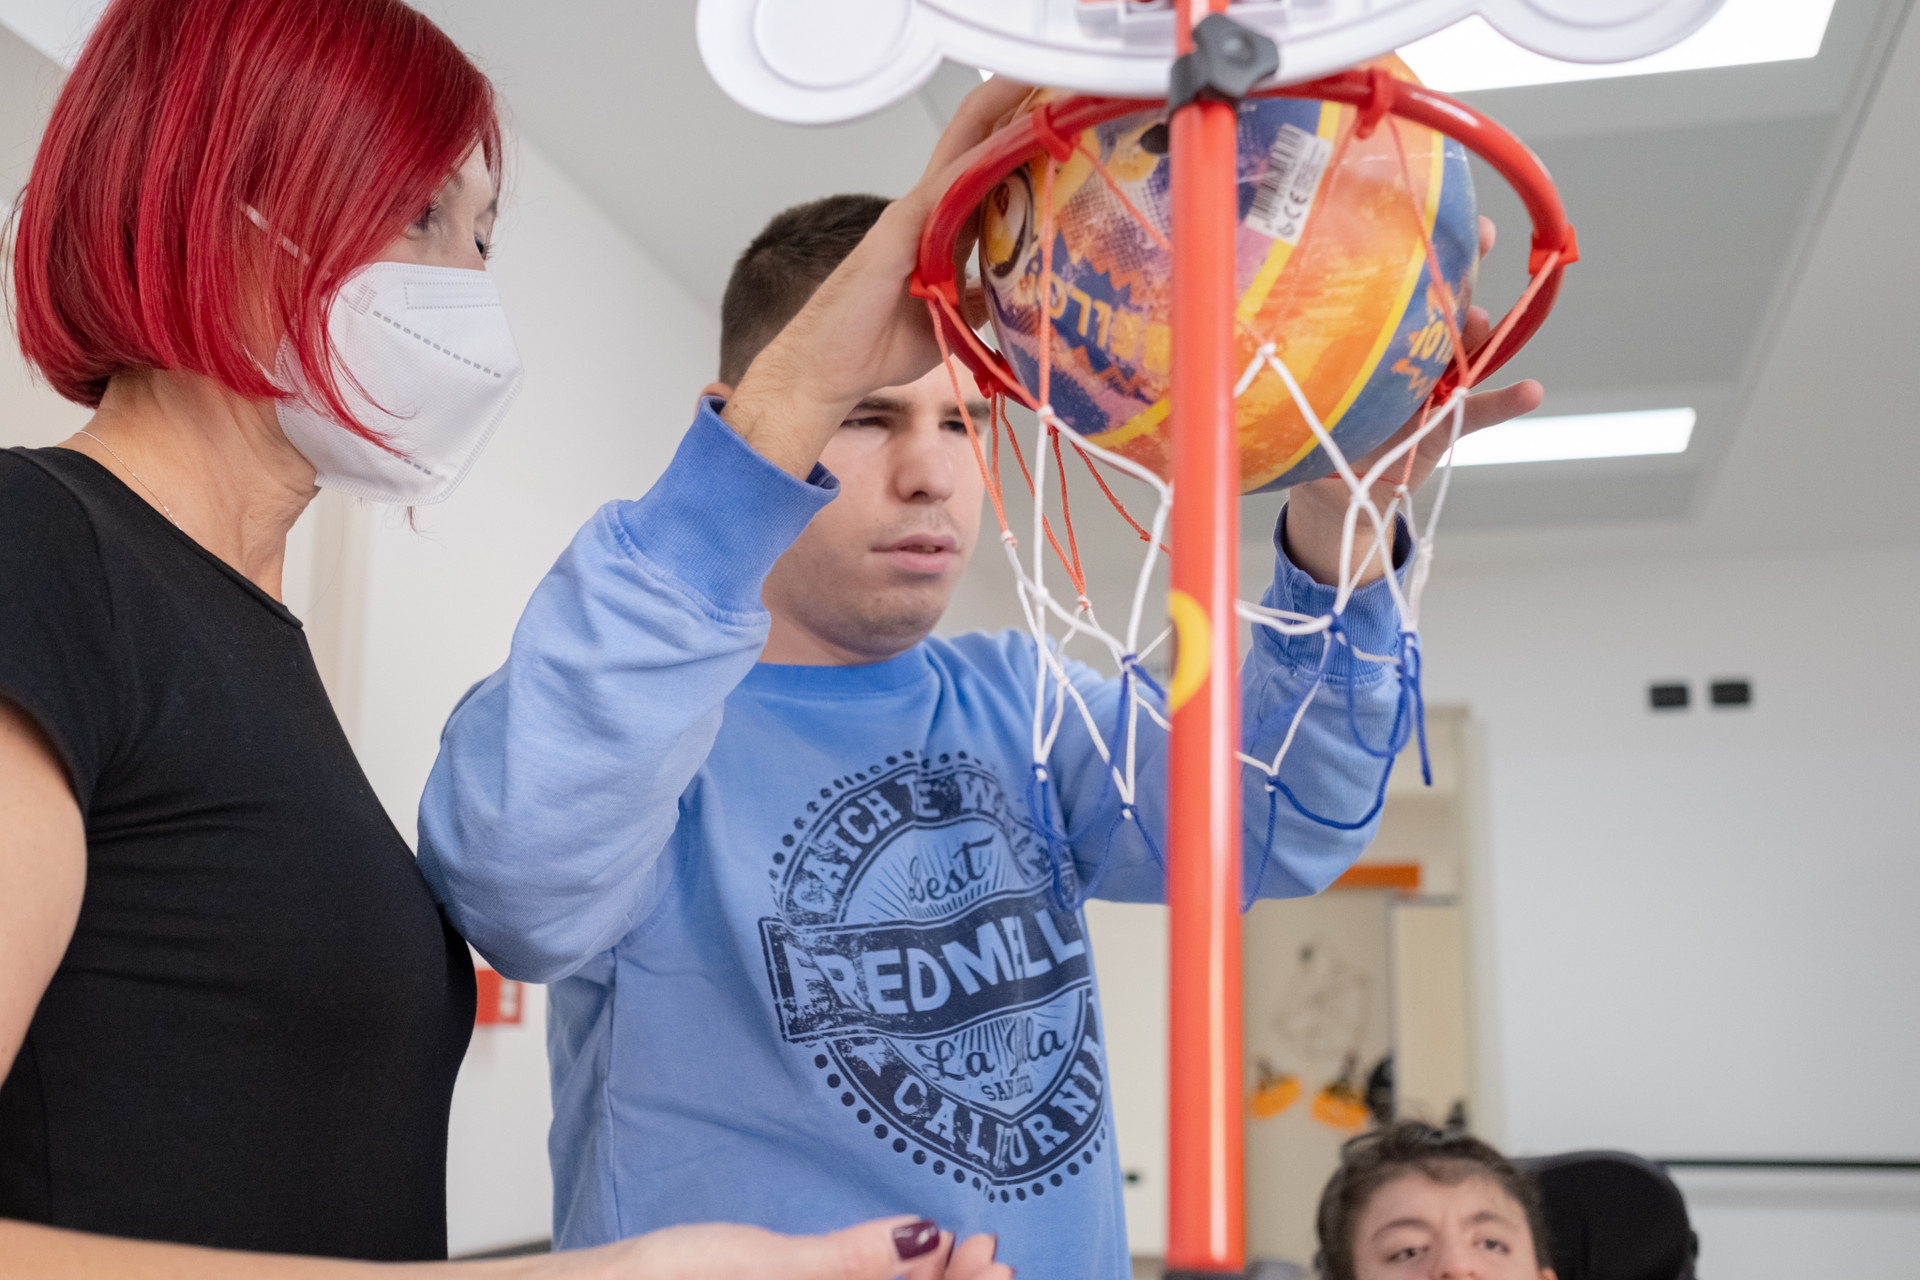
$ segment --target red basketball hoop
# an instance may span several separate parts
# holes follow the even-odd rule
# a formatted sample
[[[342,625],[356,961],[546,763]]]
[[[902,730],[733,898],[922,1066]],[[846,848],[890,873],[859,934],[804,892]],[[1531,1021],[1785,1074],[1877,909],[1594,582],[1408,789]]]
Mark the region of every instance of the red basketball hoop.
[[[1515,189],[1532,219],[1528,285],[1472,360],[1466,385],[1472,387],[1508,362],[1540,327],[1555,304],[1564,268],[1579,260],[1577,237],[1545,167],[1522,141],[1477,110],[1444,93],[1396,79],[1377,70],[1352,70],[1311,82],[1264,89],[1250,96],[1332,101],[1359,109],[1359,129],[1368,133],[1388,113],[1454,138],[1483,159]],[[997,389],[1034,408],[1033,400],[1000,353],[985,344],[961,316],[953,250],[984,197],[1013,170],[1043,149],[1064,162],[1079,148],[1073,139],[1095,125],[1164,106],[1164,100],[1075,96],[1048,103],[1016,118],[963,157],[966,166],[925,223],[912,287],[915,295],[932,301],[943,341],[988,389]],[[1462,378],[1456,368],[1434,389],[1433,402],[1443,402]]]
[[[1044,151],[1041,299],[1052,294],[1053,178],[1062,163],[1082,155],[1133,217],[1172,258],[1172,473],[1182,501],[1171,510],[1174,554],[1169,610],[1180,648],[1166,703],[1170,711],[1168,867],[1171,973],[1169,1274],[1196,1277],[1238,1274],[1244,1266],[1239,958],[1241,761],[1268,769],[1271,795],[1280,767],[1241,756],[1234,617],[1296,633],[1324,620],[1254,616],[1236,602],[1239,465],[1234,402],[1259,370],[1234,368],[1234,317],[1235,109],[1225,102],[1198,100],[1175,112],[1170,131],[1174,155],[1194,158],[1174,168],[1170,237],[1157,231],[1080,139],[1086,129],[1163,106],[1158,100],[1077,96],[1039,104],[974,148],[923,229],[912,292],[926,300],[942,349],[966,364],[994,400],[990,458],[970,417],[967,424],[1029,612],[1043,638],[1049,612],[1073,634],[1106,637],[1126,679],[1136,665],[1144,570],[1124,642],[1116,644],[1095,624],[1062,474],[1060,500],[1064,545],[1044,514],[1046,454],[1064,469],[1061,439],[1067,436],[1108,498],[1141,536],[1160,549],[1171,493],[1164,487],[1151,531],[1130,516],[1101,477],[1096,460],[1140,476],[1126,461],[1060,429],[1049,402],[1050,323],[1042,306],[1038,386],[1029,391],[1006,358],[982,341],[962,316],[955,247],[982,202],[1011,172]],[[1327,101],[1355,111],[1340,148],[1388,123],[1408,194],[1420,208],[1396,120],[1431,129],[1479,155],[1519,193],[1532,221],[1528,285],[1478,350],[1466,352],[1427,224],[1416,217],[1429,273],[1450,304],[1443,309],[1452,354],[1427,397],[1420,435],[1438,426],[1444,409],[1458,434],[1463,393],[1509,360],[1539,328],[1554,304],[1564,268],[1579,257],[1575,235],[1545,168],[1525,145],[1478,110],[1371,66],[1251,95]],[[1035,503],[1035,536],[1051,546],[1073,581],[1078,603],[1070,615],[1041,586],[1038,551],[1029,577],[1019,568],[999,481],[999,443],[1005,428]],[[1375,552],[1386,557],[1397,502],[1407,502],[1414,440],[1407,443],[1398,495],[1383,513],[1369,496],[1391,454],[1362,480],[1345,461],[1267,339],[1257,352],[1281,377],[1354,494],[1345,531],[1350,548],[1361,507],[1372,519]],[[1412,637],[1444,479],[1404,597],[1395,586],[1405,637]],[[1043,414],[1031,470],[999,409],[1007,397]],[[1132,729],[1108,759],[1124,792],[1131,786]],[[1036,704],[1036,763],[1044,757],[1041,719],[1068,714],[1064,672],[1054,710]],[[1400,659],[1418,715],[1417,664],[1406,666],[1407,638]],[[1343,578],[1336,615],[1352,588]]]

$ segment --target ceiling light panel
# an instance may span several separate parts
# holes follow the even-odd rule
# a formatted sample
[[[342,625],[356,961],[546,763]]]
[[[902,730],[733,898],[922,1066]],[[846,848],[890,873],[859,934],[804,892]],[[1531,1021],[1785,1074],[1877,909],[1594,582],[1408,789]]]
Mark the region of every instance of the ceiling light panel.
[[[1453,464],[1457,467],[1682,453],[1687,448],[1697,415],[1691,407],[1654,410],[1529,418],[1482,429],[1461,440],[1453,449]]]
[[[1818,55],[1834,0],[1728,0],[1696,33],[1661,53],[1627,62],[1584,64],[1543,57],[1511,42],[1476,15],[1402,49],[1399,54],[1427,85],[1449,93],[1806,59]]]

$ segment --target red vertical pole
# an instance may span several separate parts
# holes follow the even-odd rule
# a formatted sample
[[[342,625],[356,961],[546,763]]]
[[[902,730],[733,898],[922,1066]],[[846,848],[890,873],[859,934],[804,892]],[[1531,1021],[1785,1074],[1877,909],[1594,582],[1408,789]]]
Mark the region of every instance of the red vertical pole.
[[[1235,106],[1202,98],[1179,109],[1170,124],[1173,235],[1172,388],[1174,506],[1170,606],[1179,634],[1169,762],[1170,1062],[1170,1176],[1168,1272],[1236,1274],[1244,1270],[1240,956],[1240,791],[1236,613],[1239,476],[1233,390],[1234,261],[1237,219]],[[1227,0],[1181,0],[1180,52],[1191,49],[1191,24],[1227,7]]]

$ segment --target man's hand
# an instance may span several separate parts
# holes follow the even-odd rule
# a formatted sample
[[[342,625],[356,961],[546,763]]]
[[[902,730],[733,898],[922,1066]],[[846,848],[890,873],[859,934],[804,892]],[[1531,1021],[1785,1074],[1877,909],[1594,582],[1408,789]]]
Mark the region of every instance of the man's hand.
[[[1286,551],[1295,564],[1322,584],[1338,584],[1343,525],[1352,492],[1338,474],[1293,487],[1288,496],[1285,531]],[[1538,408],[1545,394],[1538,381],[1528,380],[1499,389],[1470,395],[1465,403],[1461,435],[1514,419]],[[1449,447],[1450,427],[1444,416],[1414,450],[1407,488],[1412,492],[1425,482]],[[1363,561],[1356,578],[1362,584],[1381,577],[1386,568],[1379,556],[1371,554],[1374,535],[1372,520],[1363,513],[1357,521],[1352,558]],[[1385,442],[1364,457],[1350,461],[1355,474],[1363,477],[1379,458],[1401,444],[1418,429],[1423,415],[1418,413]],[[1486,310],[1471,306],[1461,336],[1469,353],[1477,352],[1492,332]],[[1404,459],[1391,465],[1372,489],[1373,503],[1383,512],[1404,472]],[[1480,254],[1484,257],[1494,243],[1494,224],[1483,216],[1480,221]]]
[[[652,1280],[899,1280],[1012,1280],[1013,1269],[994,1260],[995,1238],[977,1235],[956,1246],[952,1234],[940,1233],[933,1246],[905,1260],[899,1255],[923,1244],[910,1239],[904,1250],[900,1240],[924,1224],[898,1218],[871,1222],[820,1236],[786,1236],[747,1226],[712,1224],[664,1228],[603,1249],[572,1255],[580,1260],[580,1278],[625,1275]]]
[[[721,415],[756,450],[789,473],[804,479],[847,412],[864,396],[877,388],[912,384],[940,362],[926,303],[908,293],[923,223],[958,174],[957,160],[981,141],[1031,91],[1028,86],[996,77],[970,92],[941,137],[919,182],[906,196],[892,203],[858,246],[815,293],[807,305],[754,360]],[[955,251],[962,280],[971,237],[963,237]]]

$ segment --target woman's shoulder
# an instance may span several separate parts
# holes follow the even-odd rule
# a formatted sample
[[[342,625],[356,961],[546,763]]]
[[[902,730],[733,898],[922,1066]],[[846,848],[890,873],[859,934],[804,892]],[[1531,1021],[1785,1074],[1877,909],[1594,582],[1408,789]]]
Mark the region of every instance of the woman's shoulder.
[[[24,575],[51,570],[64,574],[99,572],[100,566],[97,521],[82,487],[84,474],[74,463],[90,464],[90,460],[67,449],[0,449],[0,576],[16,582]]]
[[[78,484],[81,473],[74,463],[89,463],[85,456],[64,448],[0,448],[0,520],[17,523],[28,517],[92,524]]]

